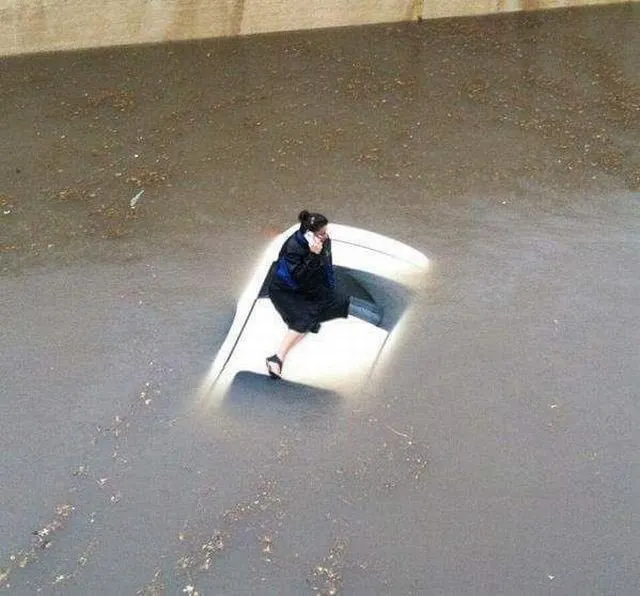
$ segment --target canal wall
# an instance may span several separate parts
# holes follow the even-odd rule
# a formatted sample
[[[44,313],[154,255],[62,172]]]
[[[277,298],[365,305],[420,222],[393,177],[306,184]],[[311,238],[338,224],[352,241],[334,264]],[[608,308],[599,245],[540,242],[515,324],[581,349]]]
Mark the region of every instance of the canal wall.
[[[238,36],[272,32],[348,26],[507,12],[617,3],[611,0],[347,0],[225,0],[0,0],[0,56],[7,55],[98,47],[229,36]]]

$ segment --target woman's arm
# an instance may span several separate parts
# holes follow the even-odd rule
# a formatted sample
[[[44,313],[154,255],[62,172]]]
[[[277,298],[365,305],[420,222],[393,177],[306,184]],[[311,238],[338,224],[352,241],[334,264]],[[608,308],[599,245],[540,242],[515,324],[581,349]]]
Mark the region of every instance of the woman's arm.
[[[299,285],[305,285],[305,282],[311,279],[323,265],[321,256],[308,250],[304,252],[296,250],[297,251],[291,251],[285,254],[285,259],[292,277]]]

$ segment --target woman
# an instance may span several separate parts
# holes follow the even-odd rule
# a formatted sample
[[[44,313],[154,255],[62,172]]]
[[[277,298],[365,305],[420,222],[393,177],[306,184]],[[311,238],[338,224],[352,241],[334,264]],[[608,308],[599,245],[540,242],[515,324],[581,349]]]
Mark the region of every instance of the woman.
[[[327,230],[328,220],[324,215],[303,210],[299,215],[300,228],[284,242],[269,287],[269,297],[288,328],[276,353],[265,360],[270,377],[277,379],[281,377],[284,360],[291,349],[309,332],[317,333],[322,322],[338,318],[346,318],[350,313],[377,325],[382,319],[375,305],[354,297],[343,295],[336,288],[331,252],[331,241]]]

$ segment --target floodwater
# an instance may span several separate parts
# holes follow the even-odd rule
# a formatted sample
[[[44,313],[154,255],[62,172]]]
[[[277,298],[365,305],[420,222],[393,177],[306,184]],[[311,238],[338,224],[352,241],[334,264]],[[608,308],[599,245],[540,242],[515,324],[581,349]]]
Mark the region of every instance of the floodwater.
[[[0,155],[1,423],[0,591],[18,594],[168,594],[355,595],[638,594],[640,537],[632,522],[640,515],[638,388],[640,384],[640,10],[629,4],[608,7],[19,57],[0,60],[2,151]],[[195,394],[228,330],[237,298],[269,238],[293,223],[300,208],[320,209],[332,220],[402,240],[427,254],[432,264],[424,292],[415,298],[413,323],[399,338],[392,366],[380,382],[357,395],[236,392],[215,412],[196,408]]]

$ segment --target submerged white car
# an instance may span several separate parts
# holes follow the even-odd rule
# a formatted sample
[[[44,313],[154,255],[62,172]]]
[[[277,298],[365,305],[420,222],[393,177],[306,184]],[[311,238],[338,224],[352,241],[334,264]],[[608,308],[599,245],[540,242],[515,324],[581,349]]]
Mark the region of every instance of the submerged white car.
[[[410,311],[411,298],[425,280],[429,262],[423,254],[405,244],[375,233],[344,225],[331,223],[329,227],[337,288],[347,294],[373,302],[383,311],[383,319],[378,326],[351,316],[324,322],[318,334],[309,333],[289,354],[284,364],[281,381],[268,378],[264,358],[274,353],[286,331],[286,326],[270,301],[267,291],[272,263],[277,260],[282,243],[299,228],[296,224],[271,241],[239,301],[231,327],[200,389],[200,396],[210,404],[219,403],[231,391],[247,391],[260,393],[287,392],[312,388],[341,394],[361,388],[380,371]]]

